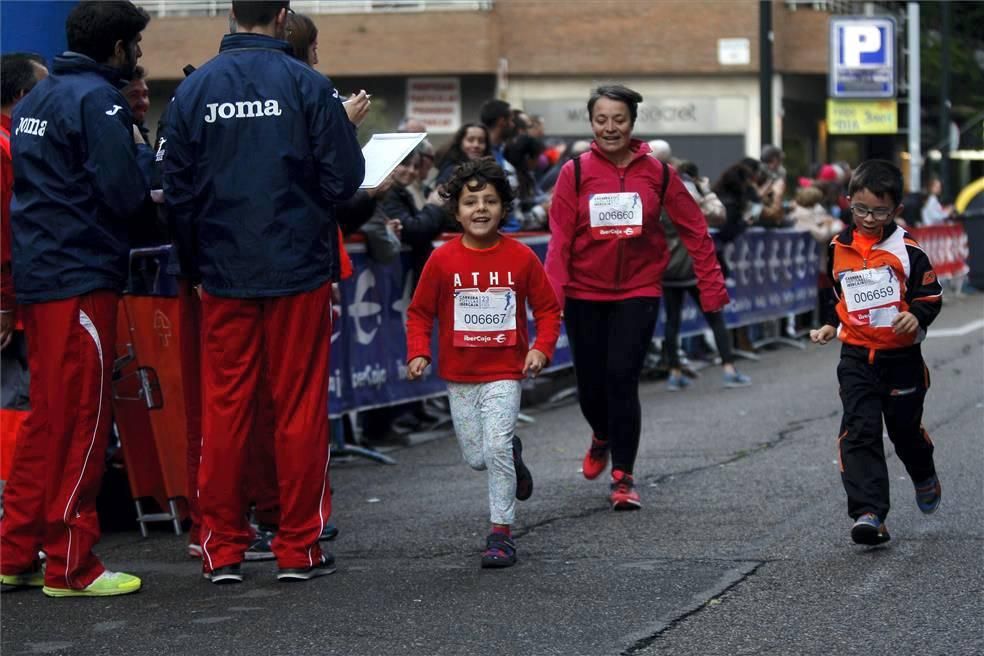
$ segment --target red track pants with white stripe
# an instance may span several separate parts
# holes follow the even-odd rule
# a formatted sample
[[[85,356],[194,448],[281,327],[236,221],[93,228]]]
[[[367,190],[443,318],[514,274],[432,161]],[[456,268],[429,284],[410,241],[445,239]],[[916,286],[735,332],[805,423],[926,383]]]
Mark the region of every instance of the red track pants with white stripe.
[[[57,301],[20,306],[28,343],[32,411],[18,435],[12,471],[4,491],[4,516],[0,524],[0,559],[5,575],[30,570],[37,562],[39,548],[47,552],[46,586],[83,589],[105,570],[91,550],[101,537],[95,501],[104,469],[108,433],[112,415],[110,391],[119,295],[110,291],[96,291],[81,296]]]
[[[257,384],[269,384],[274,416],[274,443],[281,507],[279,528],[272,547],[281,568],[306,568],[320,560],[318,540],[331,512],[331,497],[328,485],[329,434],[328,429],[328,383],[331,327],[330,282],[315,290],[290,296],[258,299],[229,299],[202,293],[203,326],[202,365],[203,403],[202,459],[199,474],[199,502],[202,515],[203,568],[206,572],[242,561],[252,535],[246,520],[243,478],[256,411]]]

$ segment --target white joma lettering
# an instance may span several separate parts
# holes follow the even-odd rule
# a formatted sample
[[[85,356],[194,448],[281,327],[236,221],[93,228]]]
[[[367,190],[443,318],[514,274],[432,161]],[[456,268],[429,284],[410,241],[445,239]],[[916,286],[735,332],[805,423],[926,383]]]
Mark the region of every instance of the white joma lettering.
[[[19,122],[18,126],[15,131],[14,135],[27,134],[42,137],[44,136],[47,124],[47,121],[42,121],[36,118],[26,117],[22,117]]]
[[[206,123],[215,123],[217,119],[250,118],[269,116],[281,116],[282,112],[278,101],[273,99],[264,101],[256,100],[206,104],[207,112],[204,118]]]

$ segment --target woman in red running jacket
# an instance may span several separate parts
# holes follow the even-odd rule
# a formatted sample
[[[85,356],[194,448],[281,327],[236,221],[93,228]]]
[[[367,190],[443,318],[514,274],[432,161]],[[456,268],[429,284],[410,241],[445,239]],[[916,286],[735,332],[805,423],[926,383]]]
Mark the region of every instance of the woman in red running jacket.
[[[612,458],[611,504],[614,510],[637,509],[642,505],[632,477],[642,427],[638,387],[644,356],[656,325],[663,272],[669,258],[659,215],[665,207],[693,261],[703,310],[718,311],[729,302],[723,278],[702,213],[673,168],[651,157],[649,145],[631,137],[642,95],[621,85],[597,87],[587,103],[594,139],[590,151],[566,164],[559,175],[550,212],[551,239],[546,260],[546,271],[564,310],[565,323],[573,354],[581,410],[594,433],[583,463],[583,475],[590,480],[599,476]]]

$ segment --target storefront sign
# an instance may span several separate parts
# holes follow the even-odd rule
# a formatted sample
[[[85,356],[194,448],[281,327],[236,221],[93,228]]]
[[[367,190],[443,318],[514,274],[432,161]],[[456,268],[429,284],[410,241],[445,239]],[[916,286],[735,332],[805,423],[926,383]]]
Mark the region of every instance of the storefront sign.
[[[897,103],[893,100],[878,101],[844,100],[827,99],[827,115],[828,133],[832,135],[875,134],[896,134],[898,128]]]
[[[746,131],[747,99],[739,97],[694,97],[690,98],[662,98],[641,103],[638,108],[638,117],[633,131],[638,134],[672,135],[677,134],[742,134]],[[523,101],[522,107],[528,114],[543,116],[549,134],[561,136],[587,136],[591,134],[589,118],[585,98],[548,100],[534,99]]]
[[[461,125],[461,94],[459,78],[407,78],[406,116],[420,121],[426,126],[429,133],[446,134],[454,133]]]

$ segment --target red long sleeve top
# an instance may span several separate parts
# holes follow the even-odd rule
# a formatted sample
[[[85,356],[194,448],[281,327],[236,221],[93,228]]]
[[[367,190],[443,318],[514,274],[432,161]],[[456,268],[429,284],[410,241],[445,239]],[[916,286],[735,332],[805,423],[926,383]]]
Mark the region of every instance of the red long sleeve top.
[[[438,372],[443,379],[451,382],[474,383],[522,379],[525,360],[530,347],[542,351],[550,360],[560,331],[560,306],[540,261],[529,247],[503,235],[497,246],[482,250],[470,249],[458,237],[438,248],[430,257],[423,271],[408,312],[407,339],[407,362],[417,357],[431,358],[431,335],[435,317],[438,322],[439,363]],[[535,344],[528,345],[527,300],[532,308],[537,332]]]

